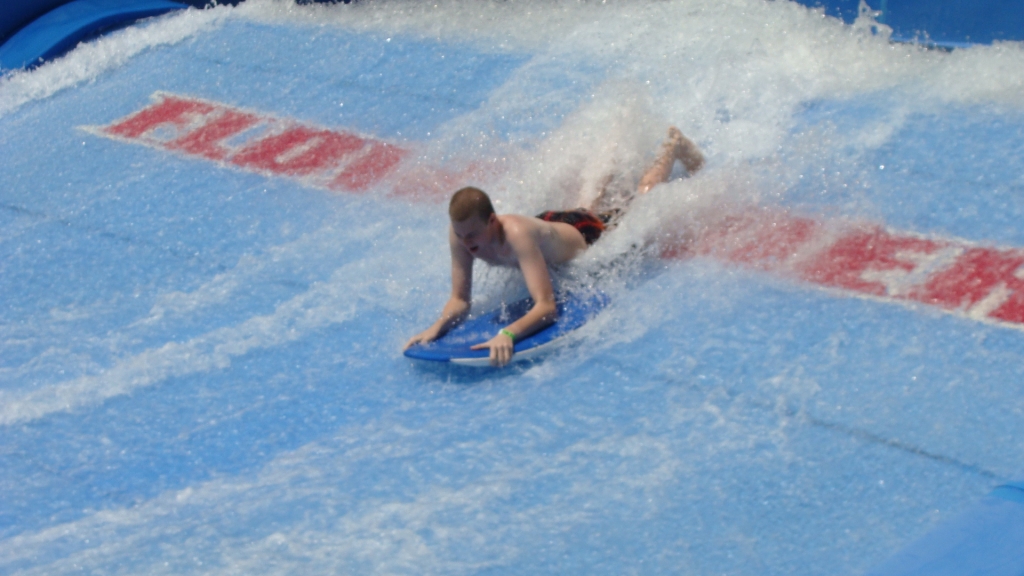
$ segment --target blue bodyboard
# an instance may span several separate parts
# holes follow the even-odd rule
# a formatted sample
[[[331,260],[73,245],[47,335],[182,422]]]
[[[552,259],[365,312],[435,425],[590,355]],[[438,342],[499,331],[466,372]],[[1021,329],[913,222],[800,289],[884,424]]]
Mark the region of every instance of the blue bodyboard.
[[[489,366],[489,349],[471,350],[471,346],[488,341],[501,329],[526,314],[533,305],[531,297],[521,300],[469,319],[453,329],[436,341],[426,344],[413,346],[405,351],[405,356],[418,360],[453,363],[470,366]],[[556,321],[543,329],[516,341],[512,362],[534,357],[548,349],[559,339],[582,326],[607,305],[610,299],[603,293],[596,292],[587,294],[562,294],[555,299],[559,315]]]

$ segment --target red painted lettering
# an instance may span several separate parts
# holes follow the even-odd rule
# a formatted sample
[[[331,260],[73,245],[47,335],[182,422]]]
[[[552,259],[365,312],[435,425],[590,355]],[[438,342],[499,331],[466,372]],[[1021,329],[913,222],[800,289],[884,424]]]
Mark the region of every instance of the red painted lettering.
[[[164,126],[170,126],[178,130],[183,129],[201,117],[209,114],[215,110],[215,106],[204,102],[167,95],[159,95],[157,101],[153,104],[104,129],[107,134],[132,139],[140,139],[159,127]]]
[[[806,263],[798,267],[802,278],[822,285],[842,288],[879,296],[899,296],[911,287],[903,284],[907,276],[921,263],[914,256],[928,256],[941,247],[940,243],[919,238],[894,236],[879,228],[857,230],[840,238],[833,244]]]
[[[88,129],[94,133],[137,141],[141,143],[211,160],[230,162],[242,168],[284,176],[304,178],[306,183],[338,190],[359,192],[378,182],[394,170],[408,152],[392,144],[361,137],[353,133],[300,125],[271,116],[186,97],[156,93],[153,104],[105,127]],[[254,127],[262,127],[266,135],[249,142],[241,142]]]
[[[763,214],[747,214],[743,216],[729,219],[721,226],[703,235],[697,247],[697,253],[711,255],[736,263],[768,270],[780,269],[819,233],[820,224],[814,220],[790,216],[783,213],[765,213]]]
[[[1024,323],[1024,282],[1015,277],[1012,281],[1007,281],[1007,287],[1011,292],[1005,295],[1005,299],[1002,304],[997,307],[988,314],[988,317],[1004,321],[1021,324]]]
[[[257,115],[231,110],[227,110],[218,116],[205,123],[201,126],[174,140],[165,144],[166,148],[200,156],[213,160],[222,160],[230,153],[229,149],[223,145],[224,141],[236,135],[257,124],[261,120]]]
[[[334,168],[342,158],[362,148],[365,143],[363,139],[348,133],[314,129],[302,126],[295,126],[281,133],[269,136],[251,144],[233,156],[231,162],[240,166],[291,176],[304,176],[316,172],[320,172]]]
[[[977,310],[973,313],[1016,322],[1024,322],[1024,300],[1021,295],[1024,284],[1015,274],[1024,264],[1024,252],[1017,250],[1003,250],[979,247],[966,250],[950,267],[932,276],[923,287],[911,295],[915,300],[949,309],[954,309],[969,312],[979,304],[987,310]]]
[[[375,142],[367,153],[348,166],[329,186],[333,189],[339,189],[349,191],[361,191],[381,179],[397,166],[407,152],[387,143]]]

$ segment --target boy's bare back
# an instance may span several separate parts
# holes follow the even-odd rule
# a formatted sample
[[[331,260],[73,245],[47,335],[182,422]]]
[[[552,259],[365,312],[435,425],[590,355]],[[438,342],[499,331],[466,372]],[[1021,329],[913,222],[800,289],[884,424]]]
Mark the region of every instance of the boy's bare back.
[[[568,262],[588,247],[579,230],[568,224],[560,222],[547,222],[538,218],[514,214],[506,214],[497,216],[504,235],[504,242],[496,245],[480,245],[470,252],[470,256],[481,259],[491,265],[520,268],[520,263],[517,251],[534,247],[539,250],[548,264],[556,265]],[[453,228],[452,235],[458,240]]]

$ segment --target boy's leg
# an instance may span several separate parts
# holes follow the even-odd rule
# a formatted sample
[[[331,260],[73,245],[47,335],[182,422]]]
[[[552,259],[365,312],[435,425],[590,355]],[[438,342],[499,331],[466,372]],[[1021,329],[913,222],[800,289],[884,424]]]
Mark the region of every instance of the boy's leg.
[[[637,187],[637,194],[644,194],[656,185],[669,180],[675,160],[680,160],[691,175],[700,170],[704,163],[704,158],[698,147],[674,126],[669,128],[668,135],[662,145],[658,156],[645,173]],[[591,206],[591,211],[595,213],[611,228],[615,226],[634,195],[630,195],[624,200],[617,203],[612,200],[609,187],[614,175],[609,173],[605,181],[601,192]]]

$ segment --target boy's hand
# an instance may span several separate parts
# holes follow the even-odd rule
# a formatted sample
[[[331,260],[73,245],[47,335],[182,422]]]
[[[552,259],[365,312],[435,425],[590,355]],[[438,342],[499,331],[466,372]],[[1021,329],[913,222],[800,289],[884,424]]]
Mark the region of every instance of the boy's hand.
[[[511,360],[514,353],[514,342],[510,337],[503,333],[499,333],[488,341],[483,343],[472,346],[470,350],[476,350],[486,348],[490,348],[490,365],[499,367],[507,365]]]
[[[432,326],[432,327],[414,336],[404,345],[403,350],[404,351],[416,344],[425,344],[433,341],[437,339],[439,335],[438,329]]]

